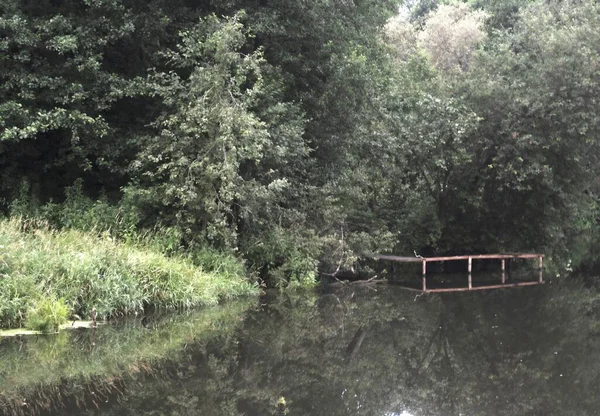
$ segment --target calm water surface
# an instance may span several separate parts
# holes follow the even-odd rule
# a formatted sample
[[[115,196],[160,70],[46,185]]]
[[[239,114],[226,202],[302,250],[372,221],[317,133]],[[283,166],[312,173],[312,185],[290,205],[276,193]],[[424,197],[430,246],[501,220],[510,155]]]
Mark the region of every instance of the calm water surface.
[[[467,293],[419,296],[392,286],[337,288],[314,293],[270,294],[261,298],[194,313],[132,320],[93,331],[77,331],[50,336],[0,342],[0,414],[5,415],[222,415],[272,416],[278,397],[286,397],[290,416],[345,415],[402,416],[451,415],[600,415],[600,308],[598,294],[579,285],[554,283],[536,287]]]

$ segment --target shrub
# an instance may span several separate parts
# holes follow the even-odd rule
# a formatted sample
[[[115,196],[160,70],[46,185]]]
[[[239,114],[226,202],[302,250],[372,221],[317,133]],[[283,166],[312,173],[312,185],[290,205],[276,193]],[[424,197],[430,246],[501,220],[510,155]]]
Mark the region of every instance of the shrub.
[[[46,332],[56,332],[61,324],[66,322],[69,315],[69,309],[63,299],[58,299],[51,297],[38,300],[33,308],[28,311],[25,325],[28,329]]]
[[[200,267],[207,272],[211,272],[230,278],[240,278],[246,276],[246,270],[243,261],[230,254],[225,253],[209,248],[202,248],[191,251],[190,258],[194,264]]]
[[[136,210],[132,205],[131,201],[124,199],[118,204],[111,204],[104,195],[99,200],[94,200],[84,195],[83,190],[83,180],[77,179],[73,185],[65,189],[65,201],[59,204],[51,201],[42,205],[29,197],[29,188],[26,182],[22,185],[18,198],[13,201],[10,206],[11,217],[22,218],[35,225],[44,224],[59,229],[65,228],[100,234],[107,231],[113,236],[125,240],[130,240],[136,236],[136,230],[139,220]]]
[[[287,230],[280,227],[276,227],[263,235],[258,235],[250,240],[246,254],[248,258],[260,260],[251,266],[251,270],[255,273],[269,286],[281,289],[297,287],[309,287],[314,285],[316,281],[318,258],[321,248],[321,241],[312,231],[301,231]]]

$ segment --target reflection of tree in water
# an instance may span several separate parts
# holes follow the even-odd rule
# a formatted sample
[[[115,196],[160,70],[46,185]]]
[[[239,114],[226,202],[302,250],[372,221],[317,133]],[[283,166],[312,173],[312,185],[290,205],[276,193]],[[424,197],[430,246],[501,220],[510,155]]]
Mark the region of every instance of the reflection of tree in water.
[[[2,415],[20,416],[45,414],[69,407],[80,409],[100,406],[110,397],[120,397],[124,386],[123,379],[118,377],[108,379],[100,378],[87,380],[83,384],[68,382],[56,385],[41,385],[25,395],[0,396],[0,407]]]
[[[427,390],[427,400],[413,403],[420,408],[423,415],[483,414],[490,415],[545,415],[594,414],[600,402],[594,391],[600,374],[600,364],[593,358],[598,349],[590,340],[598,336],[598,329],[584,312],[586,300],[590,300],[590,293],[583,290],[565,287],[561,288],[541,288],[502,292],[491,292],[485,296],[473,293],[442,297],[439,331],[432,338],[430,351],[419,368],[419,380],[414,384]]]
[[[499,415],[592,415],[600,403],[597,393],[600,371],[597,358],[599,335],[593,304],[594,295],[579,287],[549,285],[545,287],[478,293],[419,296],[390,288],[378,288],[379,292],[350,288],[320,295],[280,295],[264,299],[262,309],[249,311],[236,331],[207,341],[188,344],[174,360],[126,377],[123,383],[121,402],[90,409],[88,414],[109,415],[232,415],[263,416],[273,414],[279,396],[286,396],[290,415],[361,415],[410,414],[415,416],[472,414]]]
[[[558,301],[554,298],[559,291],[547,288],[486,293],[425,297],[413,302],[413,296],[393,291],[371,292],[346,291],[308,301],[304,298],[285,298],[269,304],[266,311],[250,315],[244,328],[242,340],[236,355],[236,364],[230,373],[233,384],[230,389],[238,401],[238,408],[249,415],[264,415],[268,404],[281,393],[290,399],[290,414],[377,415],[407,409],[417,415],[499,414],[568,414],[573,411],[590,411],[598,401],[590,384],[580,385],[576,392],[559,383],[555,368],[562,365],[553,350],[560,348],[567,350],[564,354],[573,356],[590,355],[591,346],[578,342],[591,334],[590,322],[578,313],[577,305],[567,299],[582,299],[576,292]],[[600,374],[598,365],[581,367],[574,363],[580,373]],[[579,396],[580,405],[563,408],[573,394]]]

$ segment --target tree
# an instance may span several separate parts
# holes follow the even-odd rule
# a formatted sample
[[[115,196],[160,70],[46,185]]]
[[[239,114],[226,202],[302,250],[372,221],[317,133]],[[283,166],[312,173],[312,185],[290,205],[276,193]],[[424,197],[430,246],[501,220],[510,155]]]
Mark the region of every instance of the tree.
[[[459,3],[455,5],[441,5],[427,16],[423,29],[419,34],[419,42],[427,52],[435,66],[442,70],[449,71],[457,68],[463,71],[468,70],[471,57],[479,44],[484,40],[485,34],[483,27],[486,15],[483,11],[473,10],[465,3]]]
[[[122,5],[112,2],[63,2],[59,5],[46,1],[32,3],[15,0],[9,0],[0,5],[0,97],[0,162],[3,167],[0,189],[5,196],[13,194],[24,178],[31,183],[32,191],[43,200],[54,196],[80,176],[102,164],[101,159],[112,159],[107,164],[115,163],[118,156],[110,149],[109,140],[100,143],[97,138],[108,138],[110,128],[104,115],[117,100],[126,94],[128,82],[119,75],[103,66],[103,55],[108,45],[130,35],[134,30],[130,16]],[[105,179],[96,176],[96,180],[107,183]]]
[[[523,10],[516,28],[497,37],[480,53],[462,90],[463,95],[479,113],[483,120],[474,136],[480,175],[478,180],[483,206],[482,227],[492,232],[486,239],[498,241],[498,247],[540,248],[560,252],[573,245],[573,238],[589,228],[593,221],[593,195],[590,187],[597,176],[596,150],[600,131],[596,94],[597,87],[595,63],[599,57],[595,45],[598,40],[597,26],[598,12],[596,4],[576,2],[536,2]]]
[[[158,134],[145,139],[134,169],[139,184],[130,191],[156,208],[152,218],[161,217],[168,223],[172,221],[191,238],[206,239],[223,248],[234,248],[237,244],[237,230],[242,221],[256,221],[254,209],[269,203],[290,183],[285,173],[276,171],[277,165],[286,166],[292,157],[303,158],[306,154],[302,141],[303,124],[298,110],[292,105],[278,100],[269,94],[278,94],[278,87],[267,72],[276,72],[269,68],[260,51],[245,54],[241,52],[247,41],[241,14],[225,20],[210,16],[201,20],[199,24],[182,34],[182,39],[176,51],[169,54],[169,62],[173,69],[168,72],[156,72],[150,79],[153,85],[153,94],[160,96],[168,110],[164,111],[155,124]]]

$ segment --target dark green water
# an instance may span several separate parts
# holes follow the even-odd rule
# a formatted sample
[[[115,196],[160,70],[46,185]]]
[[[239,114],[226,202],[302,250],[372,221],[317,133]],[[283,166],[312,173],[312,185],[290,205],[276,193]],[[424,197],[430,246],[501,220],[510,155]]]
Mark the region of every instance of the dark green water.
[[[273,414],[277,399],[283,395],[287,399],[289,415],[371,415],[375,416],[476,415],[600,415],[600,296],[580,285],[551,283],[543,286],[479,292],[420,296],[389,286],[343,288],[317,293],[270,295],[256,301],[240,302],[192,314],[140,320],[99,328],[96,333],[83,331],[50,336],[0,342],[0,414],[89,415],[235,415],[264,416]]]

